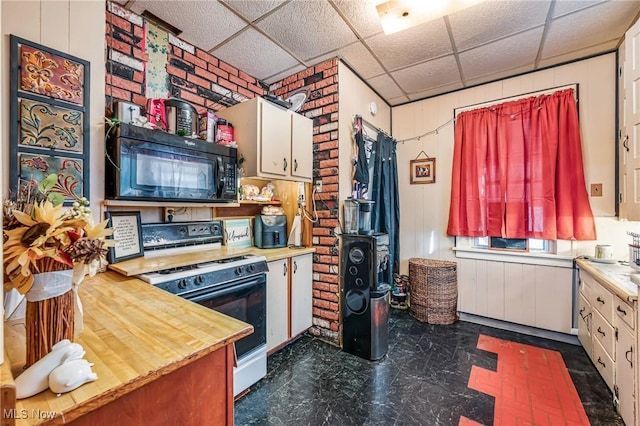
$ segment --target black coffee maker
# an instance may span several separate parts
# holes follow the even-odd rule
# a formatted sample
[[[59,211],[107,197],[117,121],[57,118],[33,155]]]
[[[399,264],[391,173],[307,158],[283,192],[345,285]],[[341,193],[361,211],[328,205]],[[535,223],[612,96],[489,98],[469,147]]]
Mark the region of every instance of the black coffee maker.
[[[254,221],[254,242],[256,247],[261,248],[273,248],[286,247],[287,243],[287,215],[256,215]]]

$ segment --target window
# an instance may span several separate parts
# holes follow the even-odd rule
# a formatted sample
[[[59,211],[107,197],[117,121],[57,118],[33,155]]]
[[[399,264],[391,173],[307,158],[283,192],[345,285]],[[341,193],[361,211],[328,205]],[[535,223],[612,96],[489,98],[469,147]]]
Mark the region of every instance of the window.
[[[518,239],[494,237],[476,237],[474,241],[473,247],[483,249],[498,250],[520,252],[553,253],[555,253],[555,241],[551,240],[533,239]]]

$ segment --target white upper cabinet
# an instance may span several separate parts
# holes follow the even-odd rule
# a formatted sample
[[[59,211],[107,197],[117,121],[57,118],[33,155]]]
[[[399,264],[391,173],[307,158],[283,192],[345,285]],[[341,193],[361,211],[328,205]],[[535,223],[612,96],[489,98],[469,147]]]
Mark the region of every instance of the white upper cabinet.
[[[312,182],[313,162],[313,124],[312,120],[286,109],[280,107],[261,98],[255,98],[217,112],[218,116],[226,119],[233,124],[235,140],[238,144],[238,151],[245,159],[243,165],[245,176],[308,182]]]

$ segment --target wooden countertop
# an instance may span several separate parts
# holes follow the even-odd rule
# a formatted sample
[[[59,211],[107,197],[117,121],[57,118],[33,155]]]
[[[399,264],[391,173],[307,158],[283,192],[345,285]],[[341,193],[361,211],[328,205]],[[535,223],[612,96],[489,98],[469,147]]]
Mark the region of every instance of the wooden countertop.
[[[622,299],[631,302],[638,300],[638,286],[632,282],[630,276],[633,271],[628,265],[622,265],[618,263],[611,264],[599,263],[584,259],[578,259],[576,262],[579,268],[585,270],[602,285]]]
[[[17,413],[49,413],[55,413],[56,417],[52,420],[37,419],[30,414],[24,419],[18,419],[15,425],[58,424],[70,421],[183,366],[203,357],[251,333],[254,329],[250,325],[176,296],[134,278],[130,278],[114,272],[106,272],[86,280],[81,284],[79,292],[84,309],[84,331],[75,338],[75,342],[80,343],[86,351],[85,359],[95,364],[92,369],[98,376],[98,380],[58,397],[49,390],[29,398],[16,401]],[[14,378],[24,364],[24,354],[11,353],[11,346],[16,346],[15,330],[8,328],[5,334],[5,344],[9,352]],[[222,373],[219,380],[227,380]]]
[[[170,256],[154,257],[141,257],[109,265],[109,268],[127,276],[133,276],[141,274],[160,270],[227,258],[248,254],[265,256],[268,262],[281,259],[315,252],[315,248],[311,247],[307,248],[289,248],[289,247],[270,249],[260,249],[255,247],[241,248],[229,248],[223,245],[222,247],[199,252],[193,252],[181,254],[174,254]]]

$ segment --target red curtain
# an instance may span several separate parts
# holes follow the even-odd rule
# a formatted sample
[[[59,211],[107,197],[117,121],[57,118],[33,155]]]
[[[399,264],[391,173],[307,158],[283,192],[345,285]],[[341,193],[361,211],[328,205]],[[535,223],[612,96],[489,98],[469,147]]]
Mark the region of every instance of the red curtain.
[[[450,212],[447,235],[478,237],[487,236],[518,238],[596,240],[595,225],[586,190],[577,110],[573,88],[545,95],[510,102],[460,113],[456,119]]]

